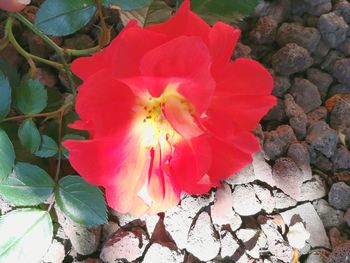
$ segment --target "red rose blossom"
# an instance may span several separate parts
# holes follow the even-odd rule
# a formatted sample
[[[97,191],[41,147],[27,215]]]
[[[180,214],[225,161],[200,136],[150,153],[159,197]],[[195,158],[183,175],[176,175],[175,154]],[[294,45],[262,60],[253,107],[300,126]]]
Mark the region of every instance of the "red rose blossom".
[[[137,216],[146,213],[156,213],[178,204],[181,193],[198,194],[206,193],[214,186],[220,186],[220,181],[232,175],[252,161],[251,154],[259,150],[259,143],[251,132],[263,116],[275,103],[275,98],[270,95],[273,85],[272,77],[262,65],[250,59],[238,59],[231,63],[230,58],[240,34],[239,30],[219,21],[212,28],[190,10],[190,0],[185,0],[176,14],[166,22],[141,28],[133,20],[126,26],[108,47],[90,57],[79,58],[72,63],[72,71],[84,81],[79,89],[75,107],[81,120],[75,122],[72,127],[89,131],[90,139],[83,141],[68,140],[63,143],[70,150],[69,159],[72,165],[88,182],[105,188],[107,201],[110,206],[121,213],[130,213]]]

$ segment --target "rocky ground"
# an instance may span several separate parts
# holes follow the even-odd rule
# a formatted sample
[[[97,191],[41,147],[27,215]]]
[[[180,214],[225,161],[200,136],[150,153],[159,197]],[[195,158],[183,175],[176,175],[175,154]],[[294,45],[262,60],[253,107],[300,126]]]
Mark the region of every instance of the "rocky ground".
[[[313,263],[341,263],[350,262],[350,98],[350,2],[345,0],[275,0],[258,8],[254,15],[241,24],[243,35],[233,57],[250,57],[258,60],[271,70],[275,80],[274,94],[278,97],[278,105],[269,112],[255,132],[261,141],[261,152],[255,153],[253,162],[224,183],[223,187],[203,196],[183,196],[181,204],[163,214],[134,218],[111,211],[108,224],[92,229],[88,229],[75,225],[58,212],[58,220],[61,226],[43,262],[192,262],[261,262],[266,263],[291,262],[294,250],[291,234],[295,222],[302,222],[311,236],[300,250],[300,262]],[[56,40],[63,46],[81,48],[93,46],[97,31],[92,27],[69,38]],[[65,83],[62,77],[46,68],[39,68],[38,76],[48,88],[63,90]],[[38,39],[26,31],[23,37],[32,53],[48,58],[52,55]],[[22,58],[9,46],[0,56],[15,65],[21,65]],[[35,7],[28,7],[26,11],[29,17],[35,13]],[[2,212],[8,208],[2,203]]]

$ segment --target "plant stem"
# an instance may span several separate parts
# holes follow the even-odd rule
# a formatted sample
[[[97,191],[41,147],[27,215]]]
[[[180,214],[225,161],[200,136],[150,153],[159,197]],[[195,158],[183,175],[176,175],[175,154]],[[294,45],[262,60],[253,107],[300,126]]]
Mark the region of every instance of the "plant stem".
[[[97,9],[97,13],[100,19],[101,27],[101,33],[99,39],[99,46],[102,48],[109,44],[110,40],[110,30],[105,22],[103,13],[102,4],[101,0],[95,0],[96,7]]]

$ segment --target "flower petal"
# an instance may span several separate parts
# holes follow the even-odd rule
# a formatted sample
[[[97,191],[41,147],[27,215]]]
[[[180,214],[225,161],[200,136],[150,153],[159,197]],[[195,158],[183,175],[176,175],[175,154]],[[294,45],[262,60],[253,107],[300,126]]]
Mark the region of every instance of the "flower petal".
[[[218,70],[230,61],[232,55],[237,42],[240,36],[240,30],[222,22],[217,22],[211,29],[209,35],[209,48],[211,55],[213,59],[212,71],[214,72]]]
[[[165,22],[158,24],[150,25],[146,27],[146,29],[152,31],[161,33],[166,35],[171,38],[175,38],[181,36],[198,36],[202,37],[205,42],[209,34],[210,26],[206,22],[193,12],[190,9],[190,0],[185,0],[179,8],[175,15]]]
[[[144,81],[151,95],[158,98],[164,91],[169,84],[174,85],[178,85],[177,91],[189,101],[195,108],[198,114],[202,113],[208,106],[214,89],[214,82],[211,76],[210,70],[211,60],[208,49],[199,37],[190,37],[182,36],[166,43],[148,52],[142,59],[140,67]]]
[[[223,141],[212,137],[209,141],[211,146],[212,156],[212,161],[211,166],[208,172],[210,178],[213,183],[218,183],[222,180],[232,175],[237,172],[248,164],[252,161],[251,154],[259,150],[259,144],[256,138],[249,132],[239,134],[229,143]]]
[[[253,60],[248,59],[244,58],[240,58],[229,64],[220,72],[219,72],[216,78],[217,84],[217,93],[224,93],[227,95],[270,95],[272,91],[273,87],[273,80],[271,74],[259,63]]]
[[[209,145],[205,136],[201,136],[190,140],[184,140],[174,146],[175,150],[169,164],[169,172],[174,183],[180,191],[192,194],[202,194],[208,192],[213,185],[209,180],[204,180],[211,164],[212,157]]]
[[[133,108],[135,105],[135,95],[126,85],[112,77],[111,71],[106,69],[100,71],[86,79],[79,89],[77,99],[76,110],[82,120],[89,123],[88,126],[94,129],[90,131],[94,137],[104,137],[112,135],[120,129],[122,129],[129,125],[134,116]]]
[[[173,97],[169,97],[166,102],[164,106],[163,111],[165,116],[172,126],[180,135],[186,139],[190,139],[199,135],[203,134],[203,130],[200,129],[195,122],[193,117],[190,113],[185,103],[183,103],[178,99]]]

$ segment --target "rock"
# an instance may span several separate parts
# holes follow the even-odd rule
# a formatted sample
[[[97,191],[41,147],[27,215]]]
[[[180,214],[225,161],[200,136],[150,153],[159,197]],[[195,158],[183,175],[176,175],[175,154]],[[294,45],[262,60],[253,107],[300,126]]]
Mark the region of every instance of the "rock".
[[[58,82],[58,78],[56,74],[53,73],[53,72],[46,68],[36,68],[35,74],[35,78],[41,82],[44,85],[49,88],[53,88],[57,83]]]
[[[179,249],[184,249],[187,244],[187,236],[194,218],[199,211],[199,210],[208,205],[214,199],[205,195],[194,197],[189,195],[185,195],[181,202],[181,205],[179,205],[170,209],[165,212],[164,220],[165,230],[169,233]]]
[[[210,217],[208,213],[203,211],[198,217],[193,227],[192,226],[188,234],[186,250],[202,261],[206,261],[210,260],[214,258],[218,255],[220,248],[220,241],[218,238],[213,225],[212,224]]]
[[[344,215],[344,219],[348,225],[349,227],[350,225],[350,208],[348,209],[347,209],[346,213]]]
[[[104,242],[118,230],[120,229],[120,226],[116,223],[112,221],[107,222],[109,223],[103,225],[102,228],[102,233],[101,242]]]
[[[278,190],[273,190],[273,194],[275,199],[275,208],[278,209],[285,209],[290,207],[294,207],[297,203],[297,201],[292,198],[284,193]]]
[[[309,126],[314,123],[320,121],[320,120],[325,121],[327,117],[328,113],[326,108],[322,106],[321,106],[312,111],[307,114],[308,122],[308,126]]]
[[[336,4],[334,9],[337,14],[342,16],[347,23],[349,24],[350,22],[350,3],[348,1],[344,0],[341,0],[337,3]]]
[[[323,39],[331,46],[329,47],[335,48],[341,44],[345,39],[347,34],[348,26],[344,20],[343,17],[338,15],[334,12],[332,12],[325,14],[321,15],[319,20],[318,27]]]
[[[302,184],[299,198],[297,200],[298,202],[307,201],[311,201],[322,198],[322,197],[326,196],[327,192],[326,190],[326,186],[324,182],[318,175],[314,175],[312,179],[309,181],[305,182]]]
[[[280,213],[286,223],[290,226],[290,222],[293,215],[299,215],[303,221],[306,225],[306,229],[310,234],[310,238],[308,241],[312,248],[321,247],[330,248],[330,244],[323,225],[321,219],[320,219],[311,203],[305,203],[290,210]]]
[[[231,232],[227,231],[226,231],[222,234],[221,235],[221,249],[220,254],[223,259],[227,257],[232,257],[238,249],[239,248],[239,244],[237,240],[232,234]]]
[[[293,131],[291,127],[287,125],[282,125],[277,127],[277,129],[266,133],[263,147],[266,154],[270,159],[274,160],[276,159],[285,153],[288,148],[288,147],[293,141],[297,141]]]
[[[248,184],[249,185],[239,185],[235,186],[232,196],[233,202],[233,207],[236,212],[240,215],[242,216],[246,216],[253,215],[261,211],[262,207],[259,201],[256,196],[255,191],[252,185]]]
[[[341,59],[336,59],[334,63],[331,67],[331,71],[335,78],[341,83],[347,86],[350,86],[350,58],[339,58]]]
[[[323,14],[328,13],[332,8],[332,4],[331,0],[304,0],[307,5],[306,10],[306,12],[310,14],[310,15],[319,16]]]
[[[347,236],[344,232],[340,232],[336,227],[332,227],[329,231],[329,236],[331,244],[333,249],[340,245],[344,243],[348,240]]]
[[[63,262],[66,255],[64,245],[55,239],[53,239],[52,243],[42,260],[43,263],[61,263]]]
[[[301,171],[297,166],[292,159],[284,157],[277,159],[274,165],[272,170],[275,183],[276,181],[276,186],[280,189],[285,193],[294,199],[299,199],[299,197],[303,180],[303,175]]]
[[[329,257],[330,252],[324,249],[318,249],[311,251],[311,252],[308,256],[305,263],[327,263],[328,255]]]
[[[242,241],[248,255],[254,258],[258,259],[260,258],[260,254],[259,252],[260,248],[264,248],[267,246],[267,242],[265,234],[258,231],[259,230],[253,229],[239,229],[236,233],[238,239]]]
[[[338,182],[334,184],[331,187],[328,197],[329,204],[331,205],[337,209],[343,210],[347,210],[350,206],[350,186],[349,186],[343,182]]]
[[[29,49],[30,53],[39,57],[47,59],[50,55],[52,51],[48,48],[44,41],[37,35],[33,33],[30,31],[31,32],[27,32],[24,34],[27,39]]]
[[[254,184],[255,185],[253,185],[256,196],[257,197],[261,204],[262,209],[265,210],[266,213],[272,213],[275,207],[275,200],[271,192],[267,189],[262,187],[262,186]]]
[[[350,37],[346,38],[344,42],[338,47],[338,51],[339,49],[344,55],[348,57],[349,55],[350,57],[350,38],[348,38]]]
[[[250,47],[239,42],[236,45],[233,57],[233,59],[240,58],[251,58],[251,51],[252,51]]]
[[[328,259],[327,263],[347,263],[350,261],[348,260],[350,257],[350,241],[349,241],[340,245],[333,250]]]
[[[100,241],[101,235],[101,225],[93,228],[89,228],[79,225],[75,223],[63,214],[57,205],[55,205],[55,209],[59,223],[62,227],[65,233],[71,242],[73,247],[79,254],[84,255],[88,255],[94,253],[97,249]]]
[[[284,105],[285,103],[286,114],[289,119],[289,123],[293,130],[297,138],[301,140],[305,137],[306,133],[307,116],[306,115],[302,108],[297,104],[295,102],[293,98],[290,94],[286,94],[285,96]]]
[[[289,0],[275,0],[277,1],[269,2],[262,2],[258,5],[256,9],[255,8],[256,15],[261,16],[272,16],[273,20],[274,20],[278,23],[285,21],[288,17],[290,13],[291,7],[291,1]]]
[[[272,67],[274,71],[283,75],[290,75],[304,70],[308,68],[313,64],[313,60],[308,51],[308,50],[294,43],[289,43],[276,52],[272,57]]]
[[[283,121],[286,117],[286,115],[283,100],[278,98],[277,97],[277,102],[275,106],[269,110],[267,114],[263,117],[263,121],[276,121],[283,122]]]
[[[64,39],[64,46],[65,48],[76,49],[85,49],[94,47],[95,45],[94,41],[89,35],[85,34],[74,34],[72,37]]]
[[[315,209],[319,216],[322,221],[325,228],[328,228],[336,226],[336,227],[340,226],[343,222],[343,217],[344,213],[342,211],[334,209],[334,208],[330,206],[326,200],[322,199],[318,200],[313,203]]]
[[[335,153],[332,157],[331,159],[333,163],[333,166],[334,170],[349,170],[350,168],[350,153],[348,149],[344,146],[340,146],[340,148],[336,149]]]
[[[255,180],[255,176],[253,166],[252,164],[249,164],[247,165],[234,175],[230,177],[225,180],[228,184],[232,185],[232,186],[240,184],[244,184],[252,182]]]
[[[13,209],[13,206],[6,201],[0,196],[0,214],[3,215],[9,212]]]
[[[280,98],[283,98],[286,92],[291,86],[291,84],[289,78],[285,76],[273,76],[274,82],[274,87],[273,92],[272,92],[274,96],[276,96]]]
[[[126,231],[120,228],[116,233],[111,236],[104,245],[101,251],[100,257],[104,262],[109,263],[115,262],[120,260],[125,260],[129,262],[133,261],[142,256],[143,252],[148,244],[148,241],[142,230],[136,232]]]
[[[331,50],[323,60],[322,65],[321,63],[320,67],[322,70],[331,71],[333,66],[334,66],[335,61],[341,58],[342,56],[342,54],[337,50]]]
[[[303,109],[305,113],[309,113],[310,111],[314,110],[322,104],[321,97],[317,87],[308,80],[307,79],[299,78],[295,78],[291,90],[290,88],[290,92],[294,98],[295,102]]]
[[[279,28],[277,32],[276,40],[278,44],[282,47],[289,43],[294,43],[306,49],[310,52],[313,52],[316,48],[321,38],[321,36],[317,29],[312,27],[305,27],[297,23],[283,23]]]
[[[266,236],[267,240],[268,251],[273,255],[279,260],[283,262],[289,263],[293,257],[293,248],[289,246],[289,244],[284,240],[282,236],[277,229],[277,227],[270,218],[265,223],[261,224],[261,228],[263,232]]]
[[[310,163],[318,169],[324,172],[330,172],[333,168],[333,163],[325,156],[321,153],[316,151],[310,147],[309,146],[310,159]]]
[[[255,180],[258,180],[267,183],[271,186],[275,186],[275,182],[273,180],[272,169],[270,165],[266,162],[264,154],[261,152],[257,152],[253,154],[253,160],[252,164],[255,177]]]
[[[329,52],[330,48],[328,44],[322,39],[319,42],[319,43],[313,53],[313,57],[315,65],[316,64],[321,64],[323,60],[323,59]]]
[[[265,16],[259,18],[255,27],[250,33],[249,36],[252,42],[256,43],[257,44],[270,44],[274,42],[277,29],[277,23],[273,18],[272,16]]]
[[[337,101],[334,106],[330,116],[330,126],[335,129],[338,130],[342,130],[348,128],[350,128],[350,98],[344,98]]]
[[[153,243],[149,248],[146,253],[142,262],[143,263],[150,263],[159,262],[160,259],[162,262],[173,263],[180,263],[184,262],[184,255],[183,255],[177,251],[170,250],[169,248],[161,245],[157,243]]]
[[[307,70],[307,79],[313,83],[318,89],[319,92],[321,96],[321,100],[324,101],[327,95],[329,87],[333,81],[333,80],[332,76],[318,69],[314,68],[311,68]]]
[[[302,172],[303,174],[303,180],[304,182],[310,180],[312,177],[312,172],[310,164],[310,160],[308,151],[307,147],[303,144],[299,143],[292,143],[289,147],[287,153],[287,157],[291,158],[296,164]]]
[[[328,124],[323,121],[321,121],[314,123],[309,127],[308,132],[308,133],[305,139],[308,144],[309,142],[311,154],[316,150],[320,152],[326,156],[327,157],[331,157],[334,153],[338,142],[338,138],[337,134],[334,130],[329,128]]]
[[[149,235],[149,237],[152,237],[152,235],[158,222],[159,222],[159,216],[157,215],[146,215],[142,217],[145,220],[147,231]]]
[[[337,94],[350,94],[350,90],[349,87],[346,86],[342,84],[337,84],[333,86],[332,86],[329,91],[328,96],[329,97],[331,97]]]
[[[242,221],[239,215],[233,211],[233,205],[232,192],[230,187],[228,184],[224,183],[222,188],[219,188],[216,190],[214,203],[211,207],[211,217],[214,224],[220,226],[228,224],[231,226],[231,230],[234,231],[240,227]]]

